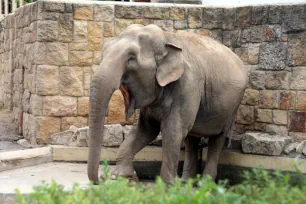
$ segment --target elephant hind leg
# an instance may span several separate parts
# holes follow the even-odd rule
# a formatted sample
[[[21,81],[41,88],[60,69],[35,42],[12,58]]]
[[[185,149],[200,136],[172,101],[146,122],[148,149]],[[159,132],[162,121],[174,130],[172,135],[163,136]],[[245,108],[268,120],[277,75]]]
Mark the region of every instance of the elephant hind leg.
[[[200,138],[193,137],[191,136],[187,136],[185,139],[185,156],[183,170],[182,178],[185,182],[186,181],[190,178],[195,178],[196,174],[198,173],[199,167],[198,154]]]

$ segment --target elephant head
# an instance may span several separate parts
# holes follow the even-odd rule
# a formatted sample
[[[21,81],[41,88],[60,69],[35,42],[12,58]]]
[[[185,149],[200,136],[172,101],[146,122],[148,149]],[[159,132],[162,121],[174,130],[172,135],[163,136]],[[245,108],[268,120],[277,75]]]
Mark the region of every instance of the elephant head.
[[[126,114],[127,121],[133,113],[135,109],[144,107],[154,103],[160,96],[164,86],[180,78],[184,71],[183,58],[182,50],[179,39],[173,34],[162,31],[159,27],[152,25],[145,26],[139,25],[131,25],[116,38],[104,46],[103,57],[102,62],[93,77],[91,85],[89,121],[89,146],[88,175],[89,179],[95,183],[98,183],[98,169],[100,161],[100,157],[105,114],[106,114],[108,104],[113,93],[116,89],[120,89],[124,97]]]

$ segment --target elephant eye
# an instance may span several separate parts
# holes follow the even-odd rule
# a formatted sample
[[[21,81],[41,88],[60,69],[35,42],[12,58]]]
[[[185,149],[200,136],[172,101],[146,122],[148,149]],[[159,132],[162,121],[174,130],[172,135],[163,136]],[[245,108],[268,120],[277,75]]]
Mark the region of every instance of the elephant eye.
[[[128,59],[127,64],[130,66],[135,65],[136,61],[136,56],[134,55],[130,55]]]

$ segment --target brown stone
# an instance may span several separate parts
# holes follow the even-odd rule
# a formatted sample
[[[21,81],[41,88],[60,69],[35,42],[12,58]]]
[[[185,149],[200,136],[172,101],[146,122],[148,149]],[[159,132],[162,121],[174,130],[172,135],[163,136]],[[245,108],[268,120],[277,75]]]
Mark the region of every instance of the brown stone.
[[[259,108],[268,108],[272,109],[274,108],[278,108],[279,98],[279,96],[278,91],[262,90],[264,91],[260,91],[259,100]]]
[[[61,95],[72,96],[82,96],[83,94],[83,68],[81,67],[61,67],[60,70],[60,91]]]
[[[240,105],[238,110],[237,115],[236,122],[240,123],[241,124],[251,124],[254,120],[254,107],[250,106]]]
[[[151,19],[134,19],[133,22],[135,24],[140,24],[145,26],[151,24],[153,24],[153,20]]]
[[[265,88],[266,80],[266,72],[262,71],[251,71],[249,77],[249,81],[251,88],[257,89],[260,90]]]
[[[286,71],[273,71],[271,72],[266,72],[267,76],[266,81],[266,86],[264,86],[268,89],[289,89],[289,83],[290,73]]]
[[[289,136],[290,136],[292,137],[294,141],[301,142],[305,140],[306,140],[306,132],[289,132]]]
[[[70,52],[70,65],[83,66],[87,66],[92,65],[93,57],[93,52],[85,51],[72,51],[74,52]]]
[[[34,115],[36,116],[41,115],[43,115],[43,97],[36,95],[32,94],[30,100],[30,108],[29,112]]]
[[[37,140],[44,142],[47,142],[50,136],[61,131],[61,119],[56,117],[37,117],[36,119],[36,123],[37,131],[36,136]]]
[[[73,18],[72,14],[67,13],[69,14],[64,14],[60,15],[59,20],[59,33],[58,35],[59,41],[64,42],[71,42],[73,39]]]
[[[174,7],[172,8],[170,8],[170,19],[175,20],[184,20],[185,18],[185,10],[184,8]]]
[[[37,40],[40,41],[56,41],[58,36],[58,25],[57,21],[54,21],[47,20],[43,21],[38,21],[37,28]]]
[[[34,61],[37,64],[43,64],[45,63],[46,55],[46,44],[41,42],[36,42],[34,45],[33,55]]]
[[[150,19],[165,19],[163,20],[169,19],[169,14],[170,16],[169,9],[170,8],[162,7],[145,7],[144,10],[144,17]]]
[[[293,109],[294,107],[295,100],[296,94],[296,92],[292,91],[281,91],[280,94],[280,109]]]
[[[261,131],[263,131],[264,132],[266,127],[266,123],[254,123],[254,130]]]
[[[259,44],[250,44],[248,48],[248,64],[249,64],[253,65],[258,64],[259,56]]]
[[[235,48],[234,52],[236,53],[234,54],[237,54],[239,58],[243,61],[244,64],[248,64],[249,57],[248,54],[248,48],[242,47],[238,48]]]
[[[88,25],[87,27],[87,21],[74,21],[74,42],[81,42],[86,43],[87,41],[87,33],[88,33],[87,29]]]
[[[252,7],[239,7],[237,8],[236,9],[236,24],[235,22],[236,26],[237,26],[241,28],[249,27],[250,26],[251,16]]]
[[[290,80],[290,89],[293,89],[306,90],[306,67],[294,67],[292,70],[292,72]]]
[[[65,96],[46,96],[45,98],[44,96],[43,107],[43,111],[44,115],[51,116],[76,116],[77,114],[77,98]]]
[[[93,5],[91,4],[75,4],[74,7],[74,19],[81,20],[93,20]]]
[[[273,110],[263,109],[256,109],[255,112],[255,120],[258,122],[271,123],[273,122],[272,111]]]
[[[102,25],[101,23],[93,22],[88,22],[88,50],[93,50],[97,51],[102,50]]]
[[[124,100],[122,95],[120,91],[118,90],[116,91],[115,91],[110,101],[108,108],[107,123],[110,124],[120,124],[120,123],[125,121],[125,113]]]
[[[116,18],[128,19],[143,18],[144,16],[144,11],[143,7],[139,6],[133,6],[119,5],[115,5],[115,14]]]
[[[102,54],[103,56],[102,51],[94,51],[93,64],[98,65],[101,63],[102,59]]]
[[[127,19],[116,19],[115,22],[115,26],[116,30],[115,31],[117,36],[125,29],[130,25],[132,25],[134,23],[133,20]]]
[[[103,36],[106,37],[113,37],[115,34],[114,27],[114,23],[103,23]]]
[[[188,8],[188,22],[189,28],[201,28],[202,26],[202,8]]]
[[[247,105],[256,105],[258,104],[259,92],[258,90],[248,89],[246,89],[244,96],[241,103]]]
[[[38,95],[55,95],[59,93],[59,68],[56,66],[43,65],[39,65],[37,68],[36,81],[36,90]]]
[[[45,11],[56,12],[64,12],[65,10],[65,4],[61,2],[43,2],[43,6]]]
[[[67,43],[63,43],[55,42],[53,43],[46,43],[46,63],[52,65],[67,65],[68,63],[68,45]]]
[[[91,78],[91,74],[92,76],[91,72],[87,72],[85,73],[84,74],[84,96],[89,96],[90,90]]]
[[[283,110],[273,110],[273,121],[275,124],[286,125],[287,125],[287,111]]]
[[[83,116],[88,116],[89,112],[89,97],[81,97],[79,98],[78,99],[78,115]]]
[[[64,131],[69,129],[72,125],[79,128],[87,126],[88,122],[88,121],[87,117],[63,117],[62,120],[62,127],[61,131]]]
[[[302,92],[298,91],[297,94],[297,99],[295,109],[298,110],[304,110],[305,112],[306,108],[306,92]]]
[[[94,10],[94,20],[97,21],[104,21],[109,22],[114,20],[114,6],[112,5],[95,5]]]
[[[292,66],[299,66],[306,65],[306,34],[305,32],[303,33],[289,35],[288,44],[288,51],[289,65]]]
[[[292,111],[290,112],[289,121],[290,119],[289,126],[289,131],[294,132],[302,132],[306,131],[306,126],[305,128],[306,120],[306,112],[300,112]]]
[[[266,132],[271,134],[283,136],[287,136],[288,134],[288,128],[285,126],[276,125],[272,124],[266,124],[266,130],[265,130]]]
[[[69,45],[69,49],[72,51],[86,51],[87,49],[87,43],[70,43]]]

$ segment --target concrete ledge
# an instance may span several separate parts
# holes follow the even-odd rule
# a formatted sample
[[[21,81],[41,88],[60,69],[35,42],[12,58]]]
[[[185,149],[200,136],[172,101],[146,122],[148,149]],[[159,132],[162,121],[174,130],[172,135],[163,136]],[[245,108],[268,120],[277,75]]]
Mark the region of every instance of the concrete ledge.
[[[293,158],[278,156],[268,156],[248,154],[244,154],[239,152],[234,152],[229,150],[225,150],[220,154],[219,164],[232,166],[236,166],[250,168],[256,168],[261,167],[268,170],[278,170],[296,172],[295,165],[297,163],[302,173],[306,173],[306,159],[298,159]],[[74,147],[56,146],[52,146],[53,150],[53,161],[61,161],[86,162],[88,155],[88,147]],[[162,161],[162,149],[159,147],[149,147],[151,146],[145,148],[140,152],[135,157],[134,161],[139,162],[158,162]],[[101,158],[106,159],[111,162],[115,161],[118,149],[119,148],[110,148],[104,147],[103,149],[102,147]],[[206,161],[208,151],[204,150],[202,156],[203,161]],[[183,161],[184,156],[184,152],[182,149],[180,157],[180,161]]]
[[[3,171],[15,169],[30,166],[36,165],[52,161],[52,148],[50,147],[41,147],[43,148],[38,148],[32,149],[13,151],[0,153],[0,172]]]

